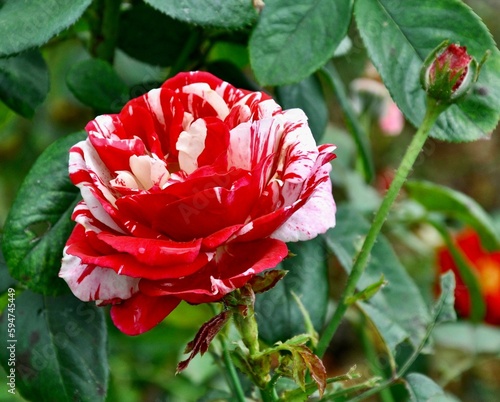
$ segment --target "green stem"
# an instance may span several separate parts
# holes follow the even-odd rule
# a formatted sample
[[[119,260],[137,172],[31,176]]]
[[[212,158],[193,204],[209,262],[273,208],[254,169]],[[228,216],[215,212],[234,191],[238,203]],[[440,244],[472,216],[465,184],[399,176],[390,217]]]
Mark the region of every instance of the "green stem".
[[[228,347],[227,342],[223,334],[220,338],[223,352],[223,360],[225,364],[236,400],[236,401],[240,402],[244,402],[246,401],[244,392],[235,367],[231,358]]]
[[[369,380],[365,382],[348,388],[345,388],[325,396],[322,400],[323,401],[333,401],[338,400],[337,398],[341,397],[345,397],[353,393],[366,390],[367,388],[371,388],[373,387],[372,380]],[[351,402],[355,399],[349,399],[349,402]],[[344,398],[341,399],[344,400]]]
[[[249,351],[250,357],[254,357],[259,354],[260,351],[258,337],[258,330],[253,308],[253,306],[248,306],[248,310],[246,316],[236,313],[233,315],[235,323],[242,337],[243,342]]]
[[[92,12],[90,13],[91,39],[89,47],[90,52],[93,56],[112,63],[113,62],[118,36],[119,18],[120,14],[121,0],[95,0]]]
[[[277,402],[278,400],[274,386],[275,385],[270,382],[271,385],[264,388],[260,390],[261,397],[263,402]]]
[[[348,305],[347,300],[354,295],[357,283],[363,274],[370,256],[372,248],[376,241],[378,235],[399,192],[412,168],[414,163],[422,149],[431,129],[441,112],[445,110],[446,106],[435,102],[429,101],[425,117],[420,127],[411,142],[406,152],[391,184],[375,216],[372,224],[360,251],[356,257],[345,288],[333,316],[321,337],[316,350],[318,356],[323,356],[347,309]]]

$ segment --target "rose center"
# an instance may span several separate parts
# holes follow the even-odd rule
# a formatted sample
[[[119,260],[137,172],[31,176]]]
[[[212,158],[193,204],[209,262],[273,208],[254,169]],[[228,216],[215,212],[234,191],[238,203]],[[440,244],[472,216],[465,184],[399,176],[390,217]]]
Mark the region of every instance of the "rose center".
[[[166,167],[166,163],[153,154],[152,156],[146,155],[137,156],[133,154],[129,160],[130,171],[124,170],[116,172],[116,178],[110,181],[110,185],[118,189],[126,188],[127,189],[148,190],[155,186],[163,189],[167,187],[170,174]]]

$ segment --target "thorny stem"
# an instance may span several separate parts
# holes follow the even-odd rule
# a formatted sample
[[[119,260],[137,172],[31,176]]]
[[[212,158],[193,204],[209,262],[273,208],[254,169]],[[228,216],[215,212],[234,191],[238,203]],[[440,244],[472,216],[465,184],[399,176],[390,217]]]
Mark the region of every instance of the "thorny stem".
[[[372,248],[388,215],[389,211],[420,153],[432,127],[441,113],[445,110],[447,106],[429,99],[426,114],[422,124],[416,133],[409,146],[406,152],[391,184],[378,210],[375,215],[373,222],[361,248],[355,259],[351,272],[347,280],[347,283],[333,316],[322,335],[318,343],[316,354],[322,358],[347,309],[348,305],[347,300],[355,294],[357,284],[359,280],[364,272],[369,259]]]

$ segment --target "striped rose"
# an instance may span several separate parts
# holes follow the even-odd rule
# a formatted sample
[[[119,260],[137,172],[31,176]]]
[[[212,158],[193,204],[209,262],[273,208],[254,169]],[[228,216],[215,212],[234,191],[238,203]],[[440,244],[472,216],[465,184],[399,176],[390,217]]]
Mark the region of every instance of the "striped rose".
[[[116,327],[128,334],[139,334],[154,327],[183,300],[193,304],[217,301],[230,292],[245,285],[254,275],[276,266],[288,253],[285,242],[311,239],[335,225],[335,205],[332,195],[329,171],[335,145],[316,146],[303,111],[296,109],[283,111],[266,93],[240,90],[206,72],[180,73],[156,89],[127,103],[119,114],[99,116],[87,125],[88,138],[70,148],[69,177],[80,189],[83,200],[76,206],[72,217],[76,225],[65,247],[60,274],[77,297],[85,301],[96,301],[98,305],[112,304],[111,315]]]

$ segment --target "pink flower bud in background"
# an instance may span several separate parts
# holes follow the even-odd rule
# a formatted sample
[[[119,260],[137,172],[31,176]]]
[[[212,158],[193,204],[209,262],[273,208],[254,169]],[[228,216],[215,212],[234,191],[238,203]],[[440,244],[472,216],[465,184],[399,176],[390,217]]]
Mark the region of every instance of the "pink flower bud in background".
[[[351,82],[351,86],[353,105],[357,112],[361,114],[367,112],[378,121],[378,125],[383,134],[390,136],[395,136],[400,134],[404,127],[405,120],[402,113],[396,104],[392,99],[388,90],[380,80],[379,74],[371,64],[366,67],[365,73],[366,77],[356,79]]]

